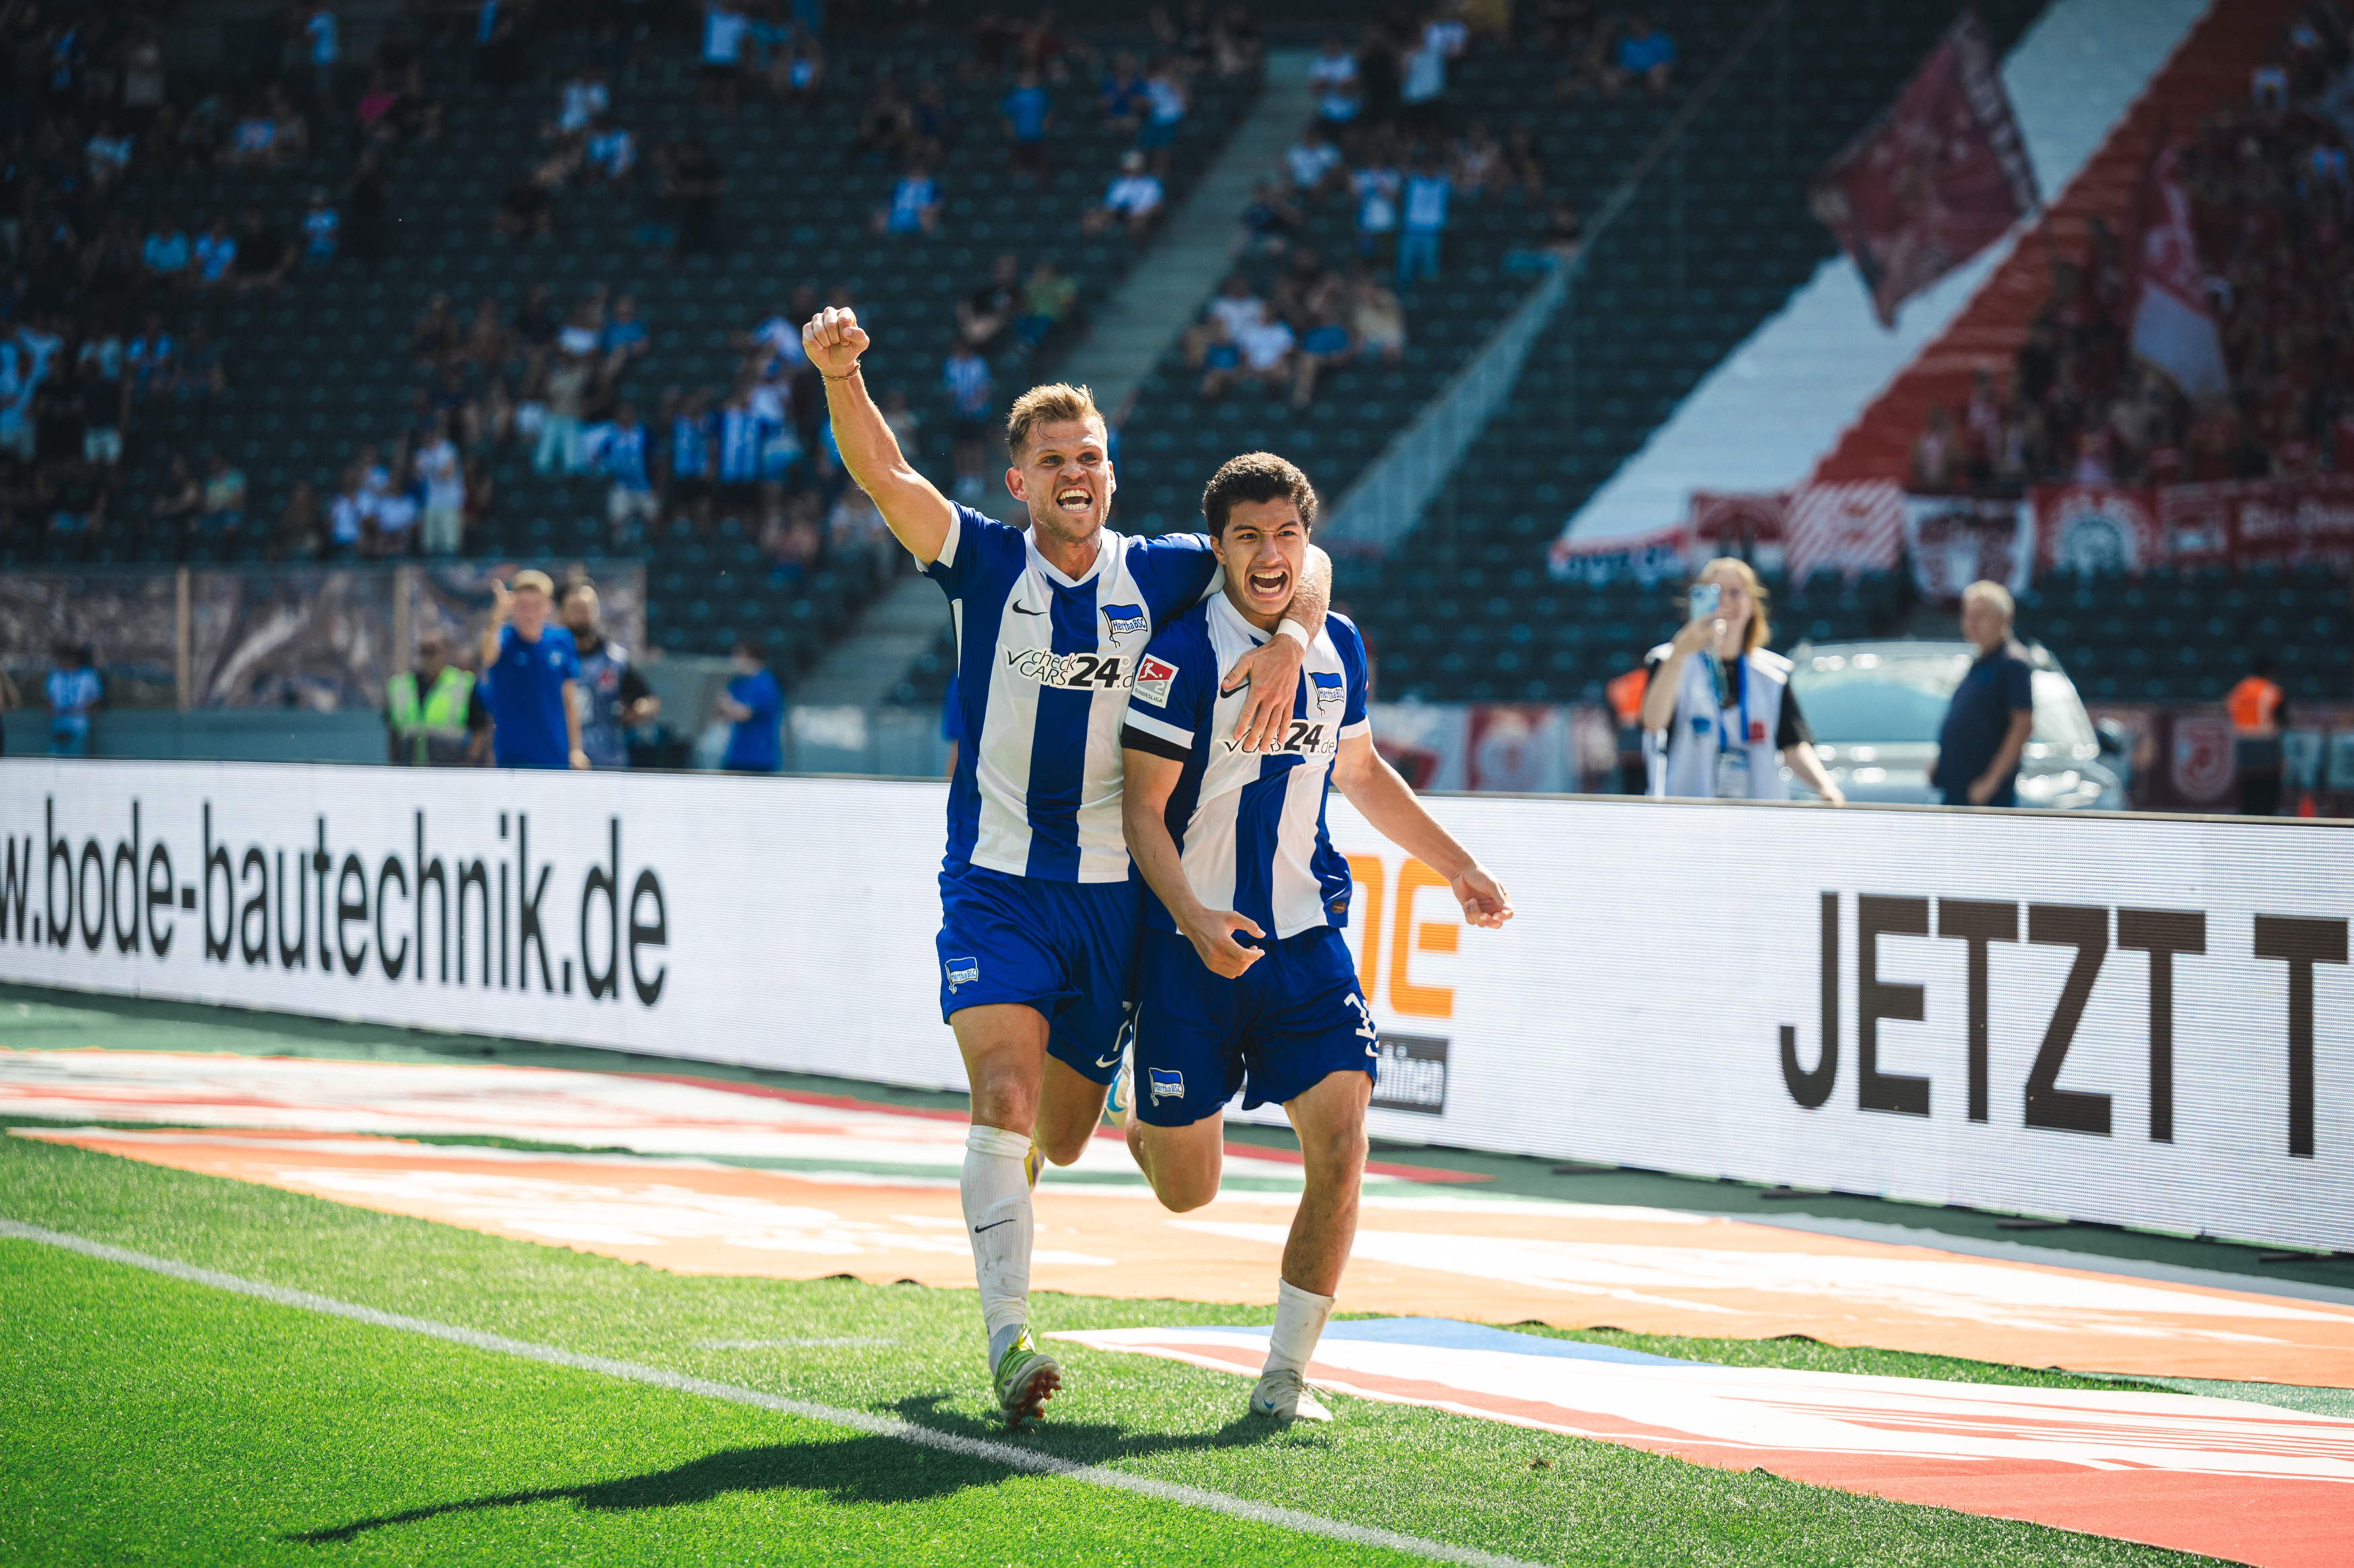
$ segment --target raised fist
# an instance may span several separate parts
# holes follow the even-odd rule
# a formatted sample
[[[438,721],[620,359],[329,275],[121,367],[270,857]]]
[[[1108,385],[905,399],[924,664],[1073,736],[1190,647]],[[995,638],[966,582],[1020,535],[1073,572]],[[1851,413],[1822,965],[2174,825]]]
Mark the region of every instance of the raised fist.
[[[859,326],[853,309],[828,307],[811,319],[803,329],[804,349],[809,358],[822,375],[839,377],[854,368],[869,344],[868,334]]]

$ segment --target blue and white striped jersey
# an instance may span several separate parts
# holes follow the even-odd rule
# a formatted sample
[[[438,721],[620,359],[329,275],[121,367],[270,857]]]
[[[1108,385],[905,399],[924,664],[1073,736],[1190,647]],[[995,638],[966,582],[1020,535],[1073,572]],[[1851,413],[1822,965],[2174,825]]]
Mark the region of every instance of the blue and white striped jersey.
[[[1341,739],[1368,733],[1366,659],[1361,636],[1348,619],[1331,613],[1306,655],[1294,698],[1292,723],[1279,751],[1244,752],[1233,739],[1248,688],[1220,694],[1220,673],[1270,636],[1246,621],[1223,593],[1177,618],[1153,639],[1137,670],[1121,743],[1184,763],[1164,815],[1190,887],[1206,906],[1246,914],[1272,939],[1284,939],[1321,925],[1346,927],[1351,875],[1346,861],[1331,847],[1323,816],[1331,771]],[[1161,902],[1147,888],[1145,918],[1158,929],[1176,928]]]
[[[939,556],[925,569],[949,595],[958,643],[957,715],[964,739],[949,791],[946,865],[978,865],[1011,874],[1086,883],[1122,881],[1130,870],[1120,818],[1120,726],[1135,667],[1156,627],[1199,600],[1218,577],[1206,535],[1184,535],[1141,540],[1104,529],[1096,564],[1079,578],[1066,577],[1040,556],[1029,535],[959,504]]]

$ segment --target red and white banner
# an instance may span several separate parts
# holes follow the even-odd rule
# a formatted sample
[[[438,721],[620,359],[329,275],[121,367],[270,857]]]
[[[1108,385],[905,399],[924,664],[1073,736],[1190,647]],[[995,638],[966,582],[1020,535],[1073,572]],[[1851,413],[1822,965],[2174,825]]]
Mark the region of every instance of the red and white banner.
[[[2026,589],[2036,564],[2034,511],[2022,500],[1951,496],[1906,496],[1903,535],[1916,590],[1925,602],[1957,602],[1964,588],[1980,579],[1999,582],[2015,595]]]
[[[1901,487],[1886,480],[1805,485],[1786,493],[1692,493],[1684,530],[1694,568],[1706,556],[1739,556],[1765,573],[1785,572],[1792,585],[1802,584],[1814,571],[1831,570],[1851,578],[1864,572],[1893,569],[1903,544],[1904,499]]]
[[[1792,584],[1803,584],[1815,571],[1836,570],[1850,579],[1863,572],[1893,570],[1898,563],[1903,545],[1905,511],[1903,491],[1894,481],[1879,480],[1802,485],[1789,498],[1785,567]]]
[[[1473,705],[1405,703],[1372,705],[1376,748],[1419,790],[1543,793],[1587,792],[1602,784],[1616,762],[1615,739],[1607,756],[1601,755],[1579,723],[1582,709],[1569,705],[1515,704]]]
[[[2354,564],[2354,474],[2323,474],[2296,481],[2233,481],[2168,487],[2156,492],[2158,551],[2154,562],[2183,567],[2323,564],[2342,569]]]
[[[2065,569],[2081,575],[2138,574],[2162,563],[2166,559],[2157,493],[2149,488],[2092,484],[2035,485],[2031,493],[2035,520],[2037,570]]]
[[[1720,556],[1734,556],[1747,560],[1760,572],[1777,573],[1786,567],[1790,497],[1785,493],[1721,493],[1702,491],[1691,493],[1688,516],[1694,561]]]
[[[2216,324],[2205,291],[2205,271],[2198,256],[2190,199],[2180,179],[2174,146],[2162,143],[2147,172],[2141,197],[2138,242],[2133,256],[2135,295],[2131,314],[2133,351],[2165,373],[2188,397],[2200,400],[2226,394],[2231,387]]]
[[[1965,11],[1883,115],[1853,141],[1820,173],[1810,194],[1810,207],[1858,266],[1882,326],[1893,326],[1898,306],[1995,241],[2039,205],[2034,176],[1985,30],[1975,15]]]

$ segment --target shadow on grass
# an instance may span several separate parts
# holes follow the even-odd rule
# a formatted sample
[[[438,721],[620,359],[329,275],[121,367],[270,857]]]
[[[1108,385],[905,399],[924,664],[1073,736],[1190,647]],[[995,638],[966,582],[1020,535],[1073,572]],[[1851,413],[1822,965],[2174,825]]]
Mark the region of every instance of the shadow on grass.
[[[622,1511],[702,1504],[728,1493],[791,1490],[822,1494],[837,1504],[895,1504],[940,1498],[971,1487],[994,1485],[1025,1472],[1009,1464],[929,1449],[896,1437],[860,1435],[830,1441],[728,1449],[657,1471],[588,1484],[507,1492],[428,1505],[284,1537],[289,1542],[314,1544],[345,1543],[376,1530],[451,1516],[563,1500],[584,1510]],[[1017,1443],[1055,1464],[1089,1463],[1073,1449],[1104,1457],[1139,1457],[1172,1450],[1240,1447],[1279,1436],[1273,1424],[1242,1416],[1214,1433],[1133,1435],[1109,1423],[1044,1427],[1010,1436],[1002,1427],[942,1409],[948,1395],[926,1395],[899,1402],[893,1409],[903,1418],[951,1435]]]
[[[1323,1436],[1312,1429],[1283,1428],[1266,1419],[1241,1414],[1215,1431],[1176,1433],[1131,1429],[1111,1422],[1080,1423],[1057,1419],[1050,1413],[1044,1422],[1011,1433],[996,1419],[976,1417],[952,1404],[949,1394],[928,1393],[897,1400],[887,1408],[907,1423],[962,1437],[1003,1442],[1028,1449],[1058,1463],[1087,1465],[1173,1452],[1192,1452],[1251,1446],[1288,1436],[1297,1438]]]
[[[290,1541],[319,1544],[347,1542],[375,1530],[454,1515],[567,1499],[583,1510],[621,1511],[698,1505],[729,1493],[790,1490],[825,1494],[832,1502],[888,1504],[923,1500],[1004,1479],[1009,1472],[1001,1465],[916,1447],[896,1438],[864,1435],[829,1442],[771,1445],[723,1450],[664,1469],[594,1483],[496,1494],[415,1508],[285,1537]]]

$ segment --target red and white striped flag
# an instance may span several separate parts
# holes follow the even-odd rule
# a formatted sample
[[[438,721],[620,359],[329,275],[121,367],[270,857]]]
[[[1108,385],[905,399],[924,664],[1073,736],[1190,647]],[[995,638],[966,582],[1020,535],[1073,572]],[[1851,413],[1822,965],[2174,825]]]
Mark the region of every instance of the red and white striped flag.
[[[1793,492],[1789,500],[1786,563],[1788,579],[1795,587],[1818,570],[1836,570],[1851,578],[1866,571],[1893,569],[1900,560],[1904,516],[1903,491],[1893,480],[1869,480],[1802,485]]]
[[[2228,393],[2230,385],[2216,323],[2206,296],[2204,271],[2198,256],[2189,197],[2181,182],[2174,147],[2162,140],[2143,188],[2138,242],[2134,253],[2136,295],[2132,316],[2132,350],[2164,372],[2190,398],[2203,399]]]

